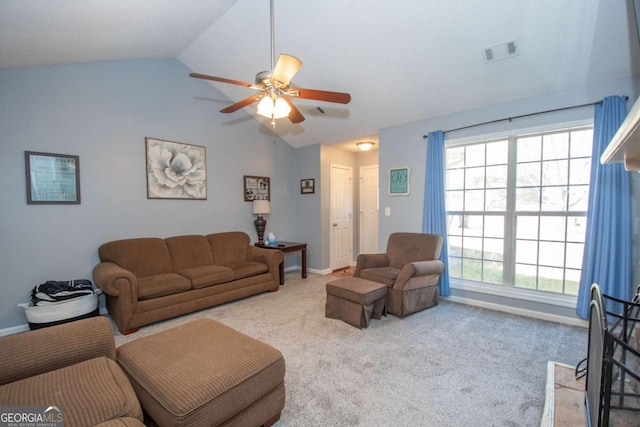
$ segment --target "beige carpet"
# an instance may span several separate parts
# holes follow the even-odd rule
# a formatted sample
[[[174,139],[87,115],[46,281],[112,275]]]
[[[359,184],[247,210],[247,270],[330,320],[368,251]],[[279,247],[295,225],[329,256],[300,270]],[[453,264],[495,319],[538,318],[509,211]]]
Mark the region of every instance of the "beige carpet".
[[[379,320],[373,319],[369,329],[360,330],[341,321],[324,318],[325,284],[336,277],[311,274],[302,280],[297,272],[286,273],[286,283],[278,292],[262,294],[142,328],[136,333],[126,336],[116,334],[117,345],[199,318],[212,318],[271,345],[283,353],[286,363],[286,404],[277,426],[511,426],[540,426],[544,406],[547,361],[551,360],[574,365],[585,355],[587,343],[587,329],[564,325],[443,301],[436,307],[402,318],[390,315]]]

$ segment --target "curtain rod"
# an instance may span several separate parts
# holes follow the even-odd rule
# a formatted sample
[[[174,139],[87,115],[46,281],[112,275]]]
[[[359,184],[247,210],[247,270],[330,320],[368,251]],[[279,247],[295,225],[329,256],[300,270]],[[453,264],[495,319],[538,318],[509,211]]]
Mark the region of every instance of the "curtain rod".
[[[549,113],[573,109],[586,107],[596,105],[601,105],[604,100],[600,100],[595,102],[554,109],[520,115],[506,118],[499,119],[466,126],[461,127],[444,131],[445,133],[462,130],[474,127],[506,121],[510,122],[514,119],[517,119],[532,116]],[[427,139],[429,135],[423,135],[423,139]],[[628,96],[624,96],[625,101],[629,100]]]

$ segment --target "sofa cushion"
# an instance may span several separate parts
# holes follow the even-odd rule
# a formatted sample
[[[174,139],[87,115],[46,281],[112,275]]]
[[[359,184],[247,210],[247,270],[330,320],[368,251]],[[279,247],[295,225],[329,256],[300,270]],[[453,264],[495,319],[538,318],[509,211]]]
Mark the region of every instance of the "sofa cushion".
[[[167,238],[165,239],[171,258],[173,272],[178,272],[191,268],[214,264],[213,256],[210,245],[205,237],[201,235],[185,235]]]
[[[210,234],[206,236],[212,250],[215,264],[226,266],[230,266],[244,262],[249,261],[249,249],[250,240],[248,235],[243,232],[225,232]]]
[[[160,274],[144,277],[138,277],[138,299],[143,300],[150,299],[173,294],[190,290],[191,288],[191,281],[187,278],[178,274],[172,273],[168,273],[164,274]]]
[[[363,269],[360,274],[361,278],[384,284],[388,286],[393,286],[399,274],[399,270],[395,268],[389,267],[381,267],[375,268]]]
[[[233,270],[227,267],[215,265],[209,265],[205,266],[197,267],[181,270],[177,273],[186,277],[190,280],[193,289],[198,289],[217,284],[224,283],[234,280],[235,276]]]
[[[268,266],[262,263],[254,262],[245,262],[237,264],[231,266],[231,270],[233,271],[236,280],[257,275],[268,272]]]
[[[17,405],[55,405],[63,407],[65,426],[91,426],[121,417],[130,417],[143,420],[142,410],[133,389],[126,376],[115,361],[104,357],[99,357],[66,367],[0,386],[0,401],[4,405],[12,406]]]
[[[101,262],[112,262],[129,271],[137,277],[143,277],[172,272],[172,268],[171,261],[168,249],[164,239],[156,238],[136,238],[109,242],[102,244],[98,251]]]

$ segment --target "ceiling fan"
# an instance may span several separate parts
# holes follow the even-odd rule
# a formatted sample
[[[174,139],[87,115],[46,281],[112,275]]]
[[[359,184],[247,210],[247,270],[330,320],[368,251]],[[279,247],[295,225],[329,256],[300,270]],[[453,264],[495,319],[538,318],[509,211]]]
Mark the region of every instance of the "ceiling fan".
[[[274,47],[275,43],[274,34],[274,0],[270,0],[271,71],[263,71],[256,74],[254,84],[242,81],[196,73],[190,73],[191,77],[231,84],[250,88],[258,91],[258,93],[250,96],[230,106],[219,111],[223,113],[231,113],[254,103],[258,101],[258,114],[271,119],[271,124],[275,129],[275,120],[281,118],[288,117],[292,123],[299,123],[306,120],[290,98],[293,97],[345,104],[349,103],[351,98],[348,93],[334,92],[320,90],[291,87],[291,80],[303,63],[293,56],[286,54],[280,54],[274,68]]]

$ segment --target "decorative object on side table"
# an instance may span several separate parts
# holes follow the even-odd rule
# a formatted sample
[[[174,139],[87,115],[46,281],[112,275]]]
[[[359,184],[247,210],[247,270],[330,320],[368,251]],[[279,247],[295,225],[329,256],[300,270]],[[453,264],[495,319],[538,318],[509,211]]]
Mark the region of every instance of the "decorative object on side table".
[[[314,182],[316,181],[313,179],[305,179],[301,180],[301,194],[313,194],[315,191]]]
[[[27,204],[80,204],[79,157],[80,156],[25,151],[27,194]]]
[[[147,199],[183,199],[206,200],[207,196],[206,177],[206,147],[151,138],[146,137],[147,186]]]
[[[264,233],[266,226],[266,219],[261,215],[270,213],[270,202],[267,200],[253,200],[253,214],[258,216],[254,222],[255,227],[258,235],[258,244],[264,244]]]

